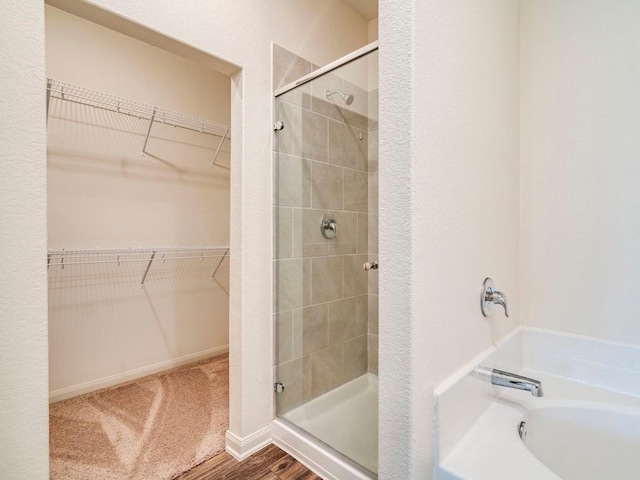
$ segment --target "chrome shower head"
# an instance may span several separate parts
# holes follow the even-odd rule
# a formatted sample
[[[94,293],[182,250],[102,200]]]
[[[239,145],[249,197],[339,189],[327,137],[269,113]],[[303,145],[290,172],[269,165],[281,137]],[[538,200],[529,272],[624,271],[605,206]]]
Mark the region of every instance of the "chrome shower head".
[[[333,95],[337,94],[341,96],[346,105],[350,105],[352,104],[354,100],[354,96],[351,94],[346,94],[344,93],[340,90],[331,90],[327,89],[326,88],[325,93],[327,99],[330,100]]]

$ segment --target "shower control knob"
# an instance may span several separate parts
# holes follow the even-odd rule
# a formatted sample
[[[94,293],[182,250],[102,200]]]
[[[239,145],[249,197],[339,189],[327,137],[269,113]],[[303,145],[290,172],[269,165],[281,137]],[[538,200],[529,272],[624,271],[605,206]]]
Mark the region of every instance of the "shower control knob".
[[[366,271],[373,270],[377,270],[379,267],[378,263],[374,261],[375,262],[365,262],[363,265],[363,269]]]

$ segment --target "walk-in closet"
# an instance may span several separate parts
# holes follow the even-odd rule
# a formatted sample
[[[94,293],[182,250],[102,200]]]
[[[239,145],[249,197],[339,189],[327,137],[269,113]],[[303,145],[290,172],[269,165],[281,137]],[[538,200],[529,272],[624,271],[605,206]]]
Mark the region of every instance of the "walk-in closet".
[[[229,257],[230,150],[233,133],[230,129],[230,78],[205,66],[46,5],[48,256],[50,435],[51,478],[170,478],[221,451],[228,422]]]

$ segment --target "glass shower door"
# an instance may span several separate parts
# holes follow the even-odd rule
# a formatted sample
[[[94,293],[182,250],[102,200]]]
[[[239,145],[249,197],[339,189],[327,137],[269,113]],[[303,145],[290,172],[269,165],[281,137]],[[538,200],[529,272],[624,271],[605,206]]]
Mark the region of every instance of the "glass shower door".
[[[301,428],[371,472],[377,472],[377,210],[377,50],[368,55],[291,90],[277,97],[277,119],[283,128],[277,132],[276,201],[274,212],[276,223],[275,269],[276,273],[275,309],[276,339],[276,415]]]

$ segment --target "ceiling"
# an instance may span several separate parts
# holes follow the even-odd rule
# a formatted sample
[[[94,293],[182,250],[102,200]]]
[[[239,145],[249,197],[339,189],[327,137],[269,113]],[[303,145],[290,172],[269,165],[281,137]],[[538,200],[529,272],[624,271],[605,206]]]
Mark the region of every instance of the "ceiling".
[[[368,21],[373,19],[378,16],[378,0],[342,0],[349,5]]]

